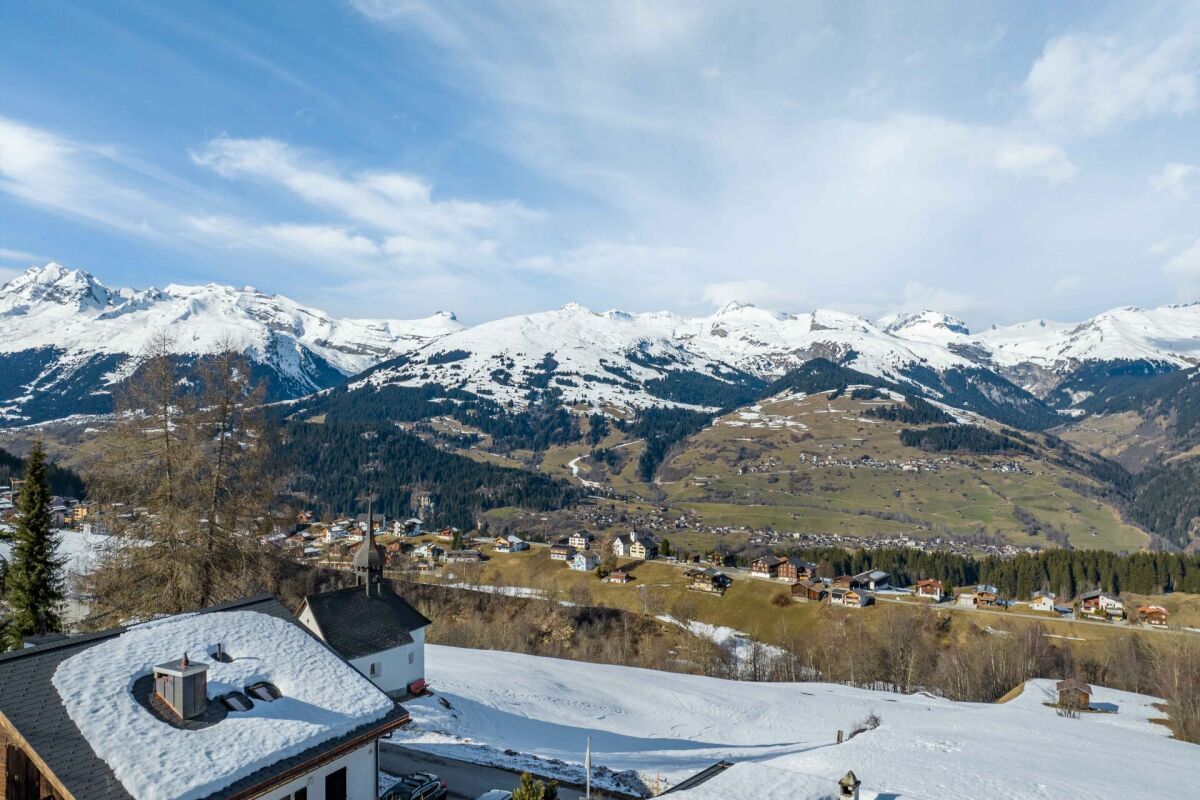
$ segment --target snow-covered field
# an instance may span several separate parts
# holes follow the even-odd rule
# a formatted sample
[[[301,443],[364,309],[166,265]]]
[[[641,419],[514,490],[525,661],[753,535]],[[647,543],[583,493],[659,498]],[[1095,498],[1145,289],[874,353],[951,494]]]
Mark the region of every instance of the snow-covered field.
[[[497,652],[430,646],[426,650],[427,675],[437,694],[407,704],[414,724],[395,735],[402,744],[460,759],[529,768],[532,756],[543,760],[544,772],[580,781],[586,736],[592,736],[593,763],[614,771],[635,770],[645,786],[669,786],[722,759],[736,765],[700,788],[676,795],[682,800],[802,800],[836,793],[836,780],[852,769],[863,782],[863,800],[894,800],[958,798],[1077,800],[1200,796],[1200,747],[1169,739],[1167,729],[1149,720],[1163,715],[1151,706],[1153,698],[1096,687],[1093,704],[1116,711],[1065,719],[1044,705],[1052,681],[1031,681],[1020,696],[1005,704],[957,703],[922,695],[900,695],[817,683],[773,684],[730,681]],[[881,725],[837,746],[837,731],[851,732],[871,713],[879,715]],[[613,773],[605,773],[598,784],[617,786]]]

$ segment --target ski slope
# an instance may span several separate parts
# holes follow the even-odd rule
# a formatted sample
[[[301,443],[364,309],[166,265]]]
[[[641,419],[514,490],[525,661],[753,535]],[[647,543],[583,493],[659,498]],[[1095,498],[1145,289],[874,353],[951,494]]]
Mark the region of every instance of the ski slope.
[[[617,773],[634,770],[645,787],[672,785],[722,759],[736,765],[704,785],[675,795],[681,800],[800,800],[834,794],[837,779],[852,769],[863,783],[863,800],[962,797],[995,800],[1089,800],[1112,797],[1200,797],[1200,747],[1169,738],[1167,729],[1149,720],[1163,715],[1151,706],[1156,699],[1097,687],[1093,703],[1116,711],[1065,719],[1043,704],[1053,681],[1031,681],[1019,697],[1005,704],[957,703],[924,695],[899,695],[819,683],[773,684],[732,681],[499,652],[427,646],[427,676],[437,694],[406,704],[414,723],[394,736],[400,743],[441,755],[522,769],[540,758],[539,771],[571,780],[581,781],[585,737],[591,736],[594,765],[606,768],[594,781],[604,787],[630,786]],[[872,712],[880,717],[882,724],[838,746],[837,731],[851,731]]]

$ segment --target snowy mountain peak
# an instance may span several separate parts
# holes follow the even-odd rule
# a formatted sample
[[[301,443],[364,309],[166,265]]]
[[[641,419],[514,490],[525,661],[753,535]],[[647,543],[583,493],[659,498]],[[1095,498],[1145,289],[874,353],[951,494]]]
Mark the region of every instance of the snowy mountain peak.
[[[0,288],[0,376],[17,375],[20,381],[1,382],[0,419],[23,421],[72,413],[104,411],[110,388],[131,373],[154,334],[168,333],[174,354],[191,357],[214,353],[230,342],[265,370],[274,399],[296,397],[324,387],[464,327],[447,311],[419,320],[380,319],[374,320],[338,319],[284,297],[212,283],[200,285],[171,284],[164,288],[110,290],[87,272],[52,263],[30,269]],[[25,385],[53,387],[30,394]]]
[[[111,292],[90,274],[80,269],[70,269],[53,261],[43,266],[33,266],[0,288],[0,314],[27,314],[42,306],[54,306],[80,311],[105,308],[111,301]]]
[[[941,312],[925,309],[916,313],[899,312],[885,316],[878,321],[878,325],[888,333],[901,336],[908,334],[923,334],[921,338],[928,338],[928,334],[937,330],[969,337],[970,331],[967,325],[959,318]]]

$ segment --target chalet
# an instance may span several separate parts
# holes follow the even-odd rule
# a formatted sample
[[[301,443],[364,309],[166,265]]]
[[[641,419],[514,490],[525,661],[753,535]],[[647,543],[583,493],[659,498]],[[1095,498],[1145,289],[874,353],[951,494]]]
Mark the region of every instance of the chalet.
[[[685,575],[690,578],[688,588],[692,590],[723,595],[733,581],[730,577],[714,568],[688,570]]]
[[[829,594],[830,603],[834,605],[838,605],[850,607],[863,607],[869,604],[872,600],[869,596],[854,589],[833,588]]]
[[[853,576],[851,585],[854,589],[869,591],[875,591],[890,588],[890,575],[886,571],[880,570],[870,570]]]
[[[795,583],[802,580],[811,580],[816,578],[817,565],[813,563],[794,557],[785,558],[778,566],[777,577],[781,580],[791,583]]]
[[[448,528],[450,527],[441,529],[437,533],[435,537],[442,541],[453,541],[459,532],[457,528]]]
[[[550,551],[550,560],[567,561],[573,558],[576,552],[576,548],[564,543],[559,542],[551,546]]]
[[[623,584],[630,582],[631,578],[630,574],[624,570],[614,570],[608,574],[607,579],[608,583]]]
[[[807,580],[802,580],[793,584],[791,590],[793,599],[799,601],[805,601],[818,602],[824,599],[828,593],[827,587],[821,581]]]
[[[407,711],[307,631],[274,597],[262,596],[139,625],[62,639],[0,656],[0,797],[10,800],[138,800],[149,797],[294,798],[302,793],[326,800],[374,800],[377,796],[379,740],[408,721]]]
[[[984,584],[975,586],[973,597],[973,602],[975,606],[995,606],[999,604],[1000,600],[999,590],[995,586],[988,584]]]
[[[463,550],[452,550],[446,553],[445,560],[448,563],[480,563],[486,560],[482,552],[476,549],[465,549]]]
[[[576,550],[590,550],[597,539],[592,533],[580,530],[573,534],[568,538],[567,543]]]
[[[510,553],[522,551],[529,549],[529,544],[519,537],[512,535],[496,537],[493,543],[493,548],[496,552],[505,553]]]
[[[571,560],[568,563],[571,570],[584,572],[594,570],[600,565],[600,556],[593,551],[586,550],[575,553]]]
[[[936,579],[927,578],[918,580],[915,589],[915,593],[918,597],[931,598],[937,601],[941,600],[943,596],[943,585],[941,581]]]
[[[1092,687],[1077,677],[1072,677],[1055,683],[1058,696],[1058,705],[1063,708],[1087,710],[1090,706],[1090,700],[1093,693]]]
[[[781,564],[787,563],[787,559],[777,556],[767,555],[753,561],[750,566],[751,575],[754,577],[768,579],[774,579],[779,577],[779,571]]]
[[[1080,595],[1080,613],[1111,618],[1124,618],[1126,615],[1123,603],[1120,599],[1113,595],[1102,591],[1096,590]]]
[[[831,580],[830,588],[835,589],[839,588],[844,589],[848,589],[853,588],[853,578],[850,576],[836,576]]]
[[[1149,625],[1157,627],[1167,627],[1168,623],[1169,613],[1165,608],[1155,605],[1149,605],[1147,606],[1142,606],[1137,609],[1141,621]]]

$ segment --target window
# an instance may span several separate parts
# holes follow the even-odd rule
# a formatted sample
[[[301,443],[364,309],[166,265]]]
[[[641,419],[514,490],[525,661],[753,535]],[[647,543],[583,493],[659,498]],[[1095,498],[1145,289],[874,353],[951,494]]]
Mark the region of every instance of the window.
[[[292,800],[308,800],[307,788],[305,787],[297,790],[292,796]]]
[[[347,771],[345,767],[339,769],[325,776],[325,800],[347,800]]]
[[[377,677],[381,674],[382,670],[381,664],[378,662],[372,662],[369,666],[369,676],[373,677]]]
[[[408,654],[408,662],[409,664],[413,664],[415,660],[415,653],[410,651]]]

